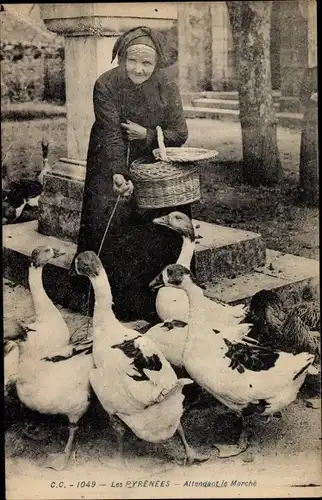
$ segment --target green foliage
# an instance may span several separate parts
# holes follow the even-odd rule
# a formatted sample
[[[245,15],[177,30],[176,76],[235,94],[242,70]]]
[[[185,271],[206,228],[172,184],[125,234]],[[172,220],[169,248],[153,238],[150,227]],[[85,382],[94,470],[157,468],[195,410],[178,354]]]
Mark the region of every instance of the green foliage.
[[[58,57],[64,59],[64,47],[57,43],[32,45],[27,43],[16,43],[16,44],[5,42],[0,43],[0,61],[8,60],[7,61],[15,62],[19,60],[23,60],[24,58],[33,59],[43,58],[47,57],[54,58]]]
[[[1,71],[1,97],[2,101],[14,103],[47,100],[63,102],[65,98],[64,65],[64,47],[57,43],[32,45],[27,43],[13,43],[1,42],[0,47]],[[45,68],[46,70],[47,78],[45,78]]]

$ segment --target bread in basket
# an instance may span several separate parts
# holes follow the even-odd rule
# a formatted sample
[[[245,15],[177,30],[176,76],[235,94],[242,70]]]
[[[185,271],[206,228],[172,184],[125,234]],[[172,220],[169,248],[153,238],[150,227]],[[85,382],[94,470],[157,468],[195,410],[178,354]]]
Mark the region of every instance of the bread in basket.
[[[160,161],[152,163],[143,158],[133,162],[129,170],[129,174],[134,186],[134,192],[138,206],[142,208],[161,208],[192,203],[200,199],[200,186],[198,161],[214,157],[218,154],[216,151],[202,150],[195,148],[165,148],[161,127],[157,127],[157,133],[159,149],[153,151],[154,156]]]

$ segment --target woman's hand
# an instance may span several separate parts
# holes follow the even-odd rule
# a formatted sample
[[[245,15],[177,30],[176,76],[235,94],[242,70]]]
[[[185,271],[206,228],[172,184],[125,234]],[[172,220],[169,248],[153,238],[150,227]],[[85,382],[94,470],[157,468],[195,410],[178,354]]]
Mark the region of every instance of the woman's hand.
[[[127,182],[122,174],[114,174],[113,177],[113,189],[116,194],[122,196],[120,197],[126,198],[130,196],[133,192],[134,188],[133,184],[130,180],[128,181]]]
[[[147,136],[147,129],[144,127],[129,120],[128,119],[126,123],[121,123],[121,125],[125,130],[127,134],[129,141],[136,140],[145,140]]]

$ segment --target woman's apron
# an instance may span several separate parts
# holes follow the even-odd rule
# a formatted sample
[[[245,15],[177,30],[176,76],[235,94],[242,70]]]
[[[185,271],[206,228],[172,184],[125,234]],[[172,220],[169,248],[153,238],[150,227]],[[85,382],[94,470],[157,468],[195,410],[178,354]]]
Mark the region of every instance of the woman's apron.
[[[184,205],[159,209],[144,210],[137,208],[133,195],[129,200],[120,199],[100,253],[100,258],[107,273],[112,290],[115,312],[118,318],[124,321],[138,319],[144,319],[152,323],[158,321],[155,306],[156,292],[150,290],[148,284],[166,265],[176,262],[182,248],[182,237],[170,229],[153,224],[153,219],[167,214],[174,210],[182,211],[191,217],[191,205]],[[116,197],[113,191],[110,177],[103,175],[104,159],[100,159],[99,155],[90,153],[93,149],[89,147],[81,222],[77,253],[87,250],[91,250],[98,254],[106,226],[116,202]],[[78,276],[74,278],[74,289],[75,293],[69,307],[86,313],[86,299],[89,286],[88,280]],[[93,306],[91,299],[91,311]]]

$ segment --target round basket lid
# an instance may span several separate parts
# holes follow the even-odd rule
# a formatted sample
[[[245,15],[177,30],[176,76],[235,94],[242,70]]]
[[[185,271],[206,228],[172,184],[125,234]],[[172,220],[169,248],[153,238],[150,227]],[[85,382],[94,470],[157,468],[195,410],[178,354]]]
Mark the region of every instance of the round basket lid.
[[[185,175],[189,175],[193,171],[198,170],[198,167],[195,165],[186,165],[185,167],[176,163],[172,163],[161,161],[159,161],[152,163],[144,159],[138,159],[133,162],[130,168],[130,175],[135,176],[136,179],[144,180],[149,181],[149,180],[166,179],[174,178],[180,176]]]
[[[215,150],[210,150],[201,148],[187,147],[167,147],[166,150],[167,157],[169,162],[190,162],[190,163],[199,161],[213,158],[217,156],[219,152]],[[152,151],[156,159],[161,159],[160,149],[156,149]]]

